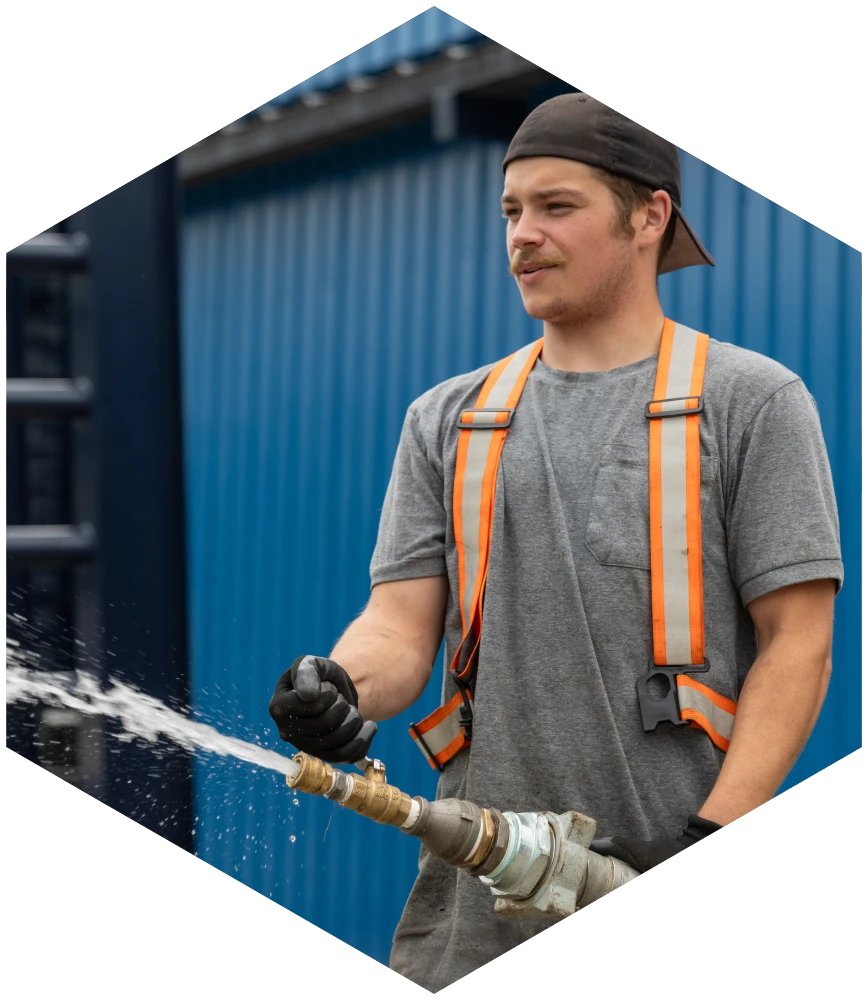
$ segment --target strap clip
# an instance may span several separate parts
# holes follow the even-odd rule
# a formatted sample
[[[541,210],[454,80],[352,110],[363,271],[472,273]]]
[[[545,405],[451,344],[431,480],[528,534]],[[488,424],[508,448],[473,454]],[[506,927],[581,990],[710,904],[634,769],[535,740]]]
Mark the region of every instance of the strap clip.
[[[667,417],[697,415],[704,410],[704,396],[697,396],[675,397],[659,400],[652,400],[646,404],[645,413],[646,419],[654,419]],[[684,403],[683,407],[667,407],[663,405],[669,403]],[[687,403],[695,400],[698,405],[688,408]],[[660,406],[659,410],[652,410],[651,406]]]
[[[472,729],[473,715],[472,706],[467,692],[470,687],[453,672],[452,677],[457,686],[463,702],[459,708],[459,725],[464,732],[465,736],[468,741],[472,741]]]
[[[501,407],[503,408],[477,408],[462,410],[458,420],[458,428],[464,430],[501,430],[510,427],[515,413],[515,408]],[[496,416],[503,414],[507,415],[506,420],[497,420]],[[490,415],[482,419],[476,419],[479,414]]]
[[[680,716],[680,706],[678,701],[676,676],[681,674],[704,673],[710,669],[708,662],[694,665],[668,665],[658,666],[652,661],[649,670],[637,680],[638,699],[644,732],[653,732],[660,722],[670,722],[676,726],[689,725],[689,720],[682,720]],[[649,682],[658,677],[662,679],[649,688]],[[665,691],[660,690],[665,686]]]

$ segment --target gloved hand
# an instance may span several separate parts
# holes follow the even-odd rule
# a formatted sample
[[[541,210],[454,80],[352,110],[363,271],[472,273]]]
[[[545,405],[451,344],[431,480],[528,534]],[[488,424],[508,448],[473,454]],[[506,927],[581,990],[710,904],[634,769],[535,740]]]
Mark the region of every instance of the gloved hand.
[[[377,731],[377,724],[371,721],[364,722],[358,710],[358,694],[350,677],[340,665],[330,659],[305,655],[295,660],[291,667],[279,678],[268,710],[277,725],[280,737],[300,750],[330,763],[351,763],[364,758]]]
[[[616,836],[592,841],[591,850],[597,853],[617,858],[642,873],[664,861],[721,828],[719,824],[692,814],[681,833],[676,835],[666,835],[650,840],[645,840]]]

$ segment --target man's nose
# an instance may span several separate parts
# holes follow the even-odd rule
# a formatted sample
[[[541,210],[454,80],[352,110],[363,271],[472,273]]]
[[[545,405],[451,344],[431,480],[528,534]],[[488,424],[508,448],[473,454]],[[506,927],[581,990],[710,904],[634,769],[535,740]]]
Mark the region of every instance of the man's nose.
[[[509,240],[512,249],[522,249],[533,246],[540,247],[546,239],[529,213],[523,213],[510,235]]]

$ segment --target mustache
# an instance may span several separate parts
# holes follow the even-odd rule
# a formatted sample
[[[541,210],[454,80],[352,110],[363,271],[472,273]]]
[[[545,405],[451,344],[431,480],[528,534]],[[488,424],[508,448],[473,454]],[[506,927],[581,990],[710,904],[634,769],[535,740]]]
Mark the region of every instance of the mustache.
[[[570,258],[563,255],[543,255],[517,250],[512,256],[508,269],[510,274],[516,277],[520,274],[523,268],[530,267],[547,267],[556,266],[568,263]]]

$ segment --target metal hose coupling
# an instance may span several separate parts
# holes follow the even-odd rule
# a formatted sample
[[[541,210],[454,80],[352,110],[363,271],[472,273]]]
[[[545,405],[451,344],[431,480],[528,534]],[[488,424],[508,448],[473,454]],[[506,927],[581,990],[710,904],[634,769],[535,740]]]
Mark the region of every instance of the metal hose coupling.
[[[592,852],[589,846],[596,833],[596,821],[575,811],[560,814],[550,812],[520,813],[504,812],[502,817],[510,829],[507,851],[498,865],[480,879],[496,897],[495,912],[511,917],[557,919],[565,917],[614,890],[637,875],[636,871],[617,859]]]
[[[380,761],[366,759],[357,763],[363,774],[347,774],[314,757],[299,753],[293,759],[296,771],[285,780],[293,789],[325,797],[377,822],[394,826],[417,838],[434,857],[478,876],[496,898],[495,912],[512,917],[558,919],[568,915],[635,877],[636,872],[616,859],[595,854],[589,848],[596,831],[596,821],[579,813],[515,813],[483,808],[468,800],[442,799],[432,801],[410,796],[385,782],[385,768]]]

